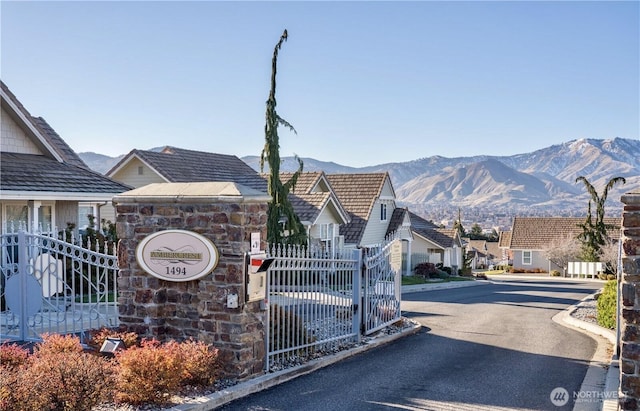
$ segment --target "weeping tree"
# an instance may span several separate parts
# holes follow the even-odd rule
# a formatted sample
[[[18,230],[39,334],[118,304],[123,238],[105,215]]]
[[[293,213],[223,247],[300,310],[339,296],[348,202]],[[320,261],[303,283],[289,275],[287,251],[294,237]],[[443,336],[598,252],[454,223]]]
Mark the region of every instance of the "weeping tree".
[[[582,181],[591,197],[589,201],[587,216],[584,223],[580,224],[582,231],[578,237],[582,244],[581,258],[585,261],[599,261],[602,247],[606,244],[607,238],[607,231],[614,227],[604,222],[605,210],[605,204],[609,192],[616,184],[620,183],[625,184],[626,180],[622,177],[615,177],[610,179],[600,195],[591,183],[584,176],[580,176],[576,179],[576,183]],[[592,214],[592,203],[596,205],[595,221]]]
[[[266,106],[265,144],[261,154],[260,166],[263,173],[265,160],[269,165],[268,184],[268,193],[272,198],[268,209],[267,232],[267,243],[272,244],[305,244],[307,239],[306,230],[295,213],[288,196],[289,192],[294,189],[297,180],[303,169],[303,161],[296,156],[299,168],[287,182],[283,183],[280,178],[280,164],[278,127],[282,125],[297,134],[293,126],[276,113],[276,84],[277,62],[278,53],[282,45],[287,39],[288,35],[286,28],[274,49],[272,60],[271,87]]]

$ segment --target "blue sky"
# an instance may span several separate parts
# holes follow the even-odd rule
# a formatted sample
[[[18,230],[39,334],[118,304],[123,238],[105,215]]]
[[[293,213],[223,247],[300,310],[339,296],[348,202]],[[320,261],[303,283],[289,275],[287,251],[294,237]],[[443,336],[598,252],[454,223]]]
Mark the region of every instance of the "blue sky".
[[[430,2],[21,2],[1,1],[1,78],[34,116],[43,116],[76,152],[92,151],[112,156],[165,145],[241,156],[259,155],[264,144],[265,102],[269,92],[272,50],[286,27],[290,36],[278,55],[277,112],[297,129],[298,135],[279,128],[281,156],[296,155],[358,167],[435,156],[508,155],[527,152],[579,138],[640,138],[639,2]]]

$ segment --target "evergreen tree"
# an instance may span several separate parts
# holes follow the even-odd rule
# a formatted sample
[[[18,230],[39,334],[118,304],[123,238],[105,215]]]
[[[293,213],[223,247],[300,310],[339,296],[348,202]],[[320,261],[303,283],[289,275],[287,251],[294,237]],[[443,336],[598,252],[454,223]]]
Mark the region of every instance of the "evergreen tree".
[[[268,186],[268,192],[272,199],[269,205],[267,223],[267,243],[272,244],[305,244],[307,239],[305,228],[294,211],[288,197],[289,192],[293,189],[303,169],[303,162],[296,156],[299,167],[290,180],[283,184],[280,178],[280,164],[278,126],[282,125],[296,133],[292,125],[278,115],[276,111],[276,84],[277,62],[278,53],[284,41],[286,41],[288,36],[286,28],[274,49],[272,60],[271,89],[266,104],[265,145],[261,154],[260,168],[263,172],[265,159],[269,165]]]

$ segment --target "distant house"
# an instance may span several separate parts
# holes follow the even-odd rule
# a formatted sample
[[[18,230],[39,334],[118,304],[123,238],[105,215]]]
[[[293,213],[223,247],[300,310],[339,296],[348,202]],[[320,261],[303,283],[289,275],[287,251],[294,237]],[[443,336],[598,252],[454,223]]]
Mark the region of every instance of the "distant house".
[[[128,185],[117,182],[91,170],[42,117],[33,117],[4,83],[0,82],[1,111],[0,162],[0,213],[2,233],[11,232],[23,228],[29,231],[38,231],[49,232],[55,229],[66,229],[68,224],[74,225],[76,230],[89,224],[88,214],[94,216],[98,226],[103,216],[102,212],[106,205],[110,205],[113,196],[131,189]]]
[[[502,260],[502,251],[499,246],[499,242],[492,242],[485,240],[475,240],[465,239],[467,257],[471,260],[471,269],[482,268],[488,268],[494,265],[499,264]]]
[[[511,231],[500,231],[499,235],[498,246],[500,251],[498,264],[503,266],[507,266],[512,264],[513,260],[513,255],[509,247],[511,240]]]
[[[515,217],[512,225],[509,249],[513,254],[513,268],[525,270],[539,270],[547,272],[551,270],[562,270],[562,267],[558,267],[547,259],[545,255],[545,250],[556,242],[561,241],[568,236],[576,237],[583,231],[578,225],[584,222],[586,218],[552,217]],[[621,218],[605,218],[605,223],[617,228],[608,233],[611,238],[617,239],[619,235],[619,228],[621,224]]]
[[[453,270],[462,268],[463,262],[463,242],[457,230],[441,228],[431,222],[424,219],[416,214],[410,212],[411,230],[413,235],[413,239],[411,245],[411,251],[407,259],[411,267],[423,262],[428,262],[436,264],[441,264],[445,267],[451,267]]]
[[[396,205],[396,199],[394,190],[388,173],[356,173],[354,174],[327,174],[326,176],[338,199],[351,218],[348,223],[340,225],[339,231],[344,240],[345,247],[364,247],[382,244],[385,240]]]

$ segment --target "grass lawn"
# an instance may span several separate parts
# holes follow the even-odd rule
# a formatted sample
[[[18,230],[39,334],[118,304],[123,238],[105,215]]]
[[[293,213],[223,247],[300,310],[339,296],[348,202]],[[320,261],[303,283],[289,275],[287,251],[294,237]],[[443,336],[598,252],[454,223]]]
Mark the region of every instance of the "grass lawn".
[[[421,276],[402,276],[402,285],[411,285],[441,282],[464,281],[469,281],[474,279],[470,277],[451,277],[444,279],[436,279],[428,280]]]
[[[488,270],[486,271],[481,272],[486,275],[493,275],[506,274],[510,274],[504,270]]]

